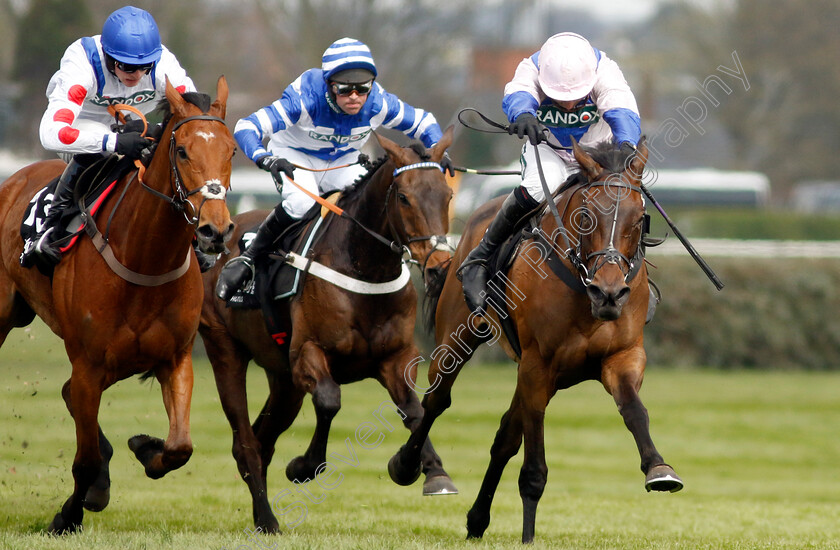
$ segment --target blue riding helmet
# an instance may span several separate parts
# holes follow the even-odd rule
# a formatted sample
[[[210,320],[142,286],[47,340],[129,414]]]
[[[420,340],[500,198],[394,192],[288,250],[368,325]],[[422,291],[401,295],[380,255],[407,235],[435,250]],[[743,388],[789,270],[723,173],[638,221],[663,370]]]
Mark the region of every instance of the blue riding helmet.
[[[127,64],[140,65],[157,62],[161,56],[162,48],[159,31],[155,21],[151,14],[141,9],[131,6],[127,6],[113,12],[104,23],[101,35],[101,43],[104,52],[116,60]]]

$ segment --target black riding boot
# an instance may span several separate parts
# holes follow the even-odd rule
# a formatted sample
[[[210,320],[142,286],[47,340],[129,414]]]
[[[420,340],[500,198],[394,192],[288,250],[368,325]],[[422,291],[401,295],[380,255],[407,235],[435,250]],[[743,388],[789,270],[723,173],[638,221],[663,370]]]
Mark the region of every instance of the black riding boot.
[[[517,188],[506,198],[499,211],[491,222],[480,242],[470,253],[458,269],[466,302],[472,312],[485,308],[486,302],[486,287],[491,275],[487,262],[496,249],[509,237],[516,223],[524,216],[537,206],[538,202],[523,192],[521,188]]]
[[[280,204],[273,210],[259,227],[255,237],[241,255],[232,259],[227,262],[219,275],[216,286],[216,295],[222,300],[226,301],[231,297],[249,280],[253,280],[255,272],[254,261],[257,257],[270,251],[276,240],[288,226],[297,221],[286,213]]]
[[[61,251],[53,244],[56,240],[55,236],[60,217],[67,207],[72,204],[77,176],[86,168],[87,164],[82,163],[74,156],[68,164],[60,178],[43,224],[40,230],[27,244],[20,258],[20,265],[27,268],[34,266],[36,262],[48,266],[55,266],[61,261]]]

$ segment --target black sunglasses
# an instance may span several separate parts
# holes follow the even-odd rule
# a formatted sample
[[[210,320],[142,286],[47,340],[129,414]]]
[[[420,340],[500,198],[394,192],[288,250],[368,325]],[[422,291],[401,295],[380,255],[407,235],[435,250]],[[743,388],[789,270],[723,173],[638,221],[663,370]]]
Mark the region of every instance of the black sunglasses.
[[[350,95],[354,90],[360,95],[364,95],[369,93],[373,85],[373,80],[362,83],[346,83],[332,82],[333,92],[337,95]]]
[[[124,63],[119,61],[115,61],[115,67],[122,71],[126,73],[133,73],[137,71],[142,71],[146,73],[150,72],[154,66],[154,63],[140,64],[140,65]]]

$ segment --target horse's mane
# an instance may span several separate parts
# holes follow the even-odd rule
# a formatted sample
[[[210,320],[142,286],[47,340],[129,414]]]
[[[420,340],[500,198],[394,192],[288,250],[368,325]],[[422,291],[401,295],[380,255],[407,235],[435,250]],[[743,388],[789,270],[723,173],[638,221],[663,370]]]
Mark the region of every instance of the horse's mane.
[[[210,109],[212,102],[211,97],[207,94],[196,92],[185,92],[182,96],[185,101],[198,107],[203,113],[207,113]],[[162,119],[162,126],[165,127],[168,123],[173,114],[171,110],[171,106],[167,98],[163,97],[157,104],[154,112]]]
[[[602,142],[595,146],[587,147],[583,149],[603,168],[608,172],[613,173],[621,173],[626,167],[626,163],[628,158],[633,152],[627,153],[620,150],[611,142]]]
[[[620,173],[625,169],[627,161],[632,152],[626,153],[616,149],[614,144],[610,142],[603,142],[594,146],[583,147],[584,151],[588,153],[604,170],[610,173]],[[573,186],[586,184],[589,180],[582,171],[578,171],[571,174],[563,184],[552,194],[556,196]]]
[[[372,178],[378,169],[388,160],[388,156],[382,156],[367,164],[367,172],[359,177],[353,184],[342,191],[342,197],[351,198],[357,195]],[[422,142],[414,141],[407,145],[420,157],[421,161],[428,161],[431,157]]]

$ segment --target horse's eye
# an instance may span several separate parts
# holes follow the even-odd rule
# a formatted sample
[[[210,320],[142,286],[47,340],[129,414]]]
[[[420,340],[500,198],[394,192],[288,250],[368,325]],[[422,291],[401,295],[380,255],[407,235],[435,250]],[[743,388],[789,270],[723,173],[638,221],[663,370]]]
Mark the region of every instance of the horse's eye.
[[[398,193],[397,195],[400,202],[404,205],[408,205],[410,204],[408,199],[405,194],[401,193]]]
[[[182,160],[188,160],[188,155],[185,148],[183,146],[179,146],[178,148],[177,146],[177,154],[179,159]]]

